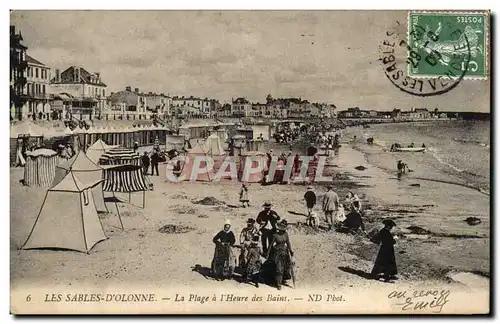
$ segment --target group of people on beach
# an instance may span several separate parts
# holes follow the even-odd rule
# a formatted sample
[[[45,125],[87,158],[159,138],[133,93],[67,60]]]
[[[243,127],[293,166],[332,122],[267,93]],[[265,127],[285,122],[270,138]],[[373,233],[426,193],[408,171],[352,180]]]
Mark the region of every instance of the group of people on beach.
[[[351,191],[348,192],[344,204],[341,204],[338,195],[333,190],[333,185],[327,185],[327,190],[323,196],[323,200],[321,208],[325,216],[325,220],[330,231],[336,231],[346,233],[351,233],[355,234],[359,231],[366,233],[361,213],[362,213],[361,201],[357,195]],[[316,229],[319,228],[319,218],[317,214],[314,210],[317,202],[317,197],[312,186],[308,186],[306,193],[304,195],[304,199],[306,203],[308,224]]]
[[[293,279],[292,257],[294,255],[287,230],[288,222],[280,217],[276,211],[272,210],[272,204],[268,201],[263,204],[263,210],[259,212],[256,219],[251,218],[247,219],[247,226],[241,231],[239,239],[240,244],[236,246],[236,238],[231,229],[230,219],[225,221],[223,229],[214,236],[215,250],[211,266],[211,272],[214,277],[220,280],[232,278],[237,267],[246,282],[253,283],[257,288],[262,280],[274,283],[279,291],[288,280]],[[236,254],[232,249],[236,247],[241,249],[236,263]],[[265,262],[261,262],[261,257],[266,258]]]
[[[247,221],[247,225],[241,232],[239,238],[239,245],[236,244],[236,237],[231,228],[231,223],[228,219],[224,224],[224,228],[214,236],[213,241],[216,245],[211,267],[212,276],[219,279],[231,278],[238,267],[244,280],[258,287],[261,281],[274,283],[280,291],[286,280],[293,279],[293,252],[287,228],[288,224],[286,220],[282,219],[272,207],[271,202],[265,202],[256,219],[250,217]],[[321,207],[328,230],[348,234],[369,236],[364,225],[362,203],[358,195],[352,191],[348,192],[342,204],[338,195],[330,184],[323,195]],[[382,274],[384,281],[389,282],[396,278],[397,269],[394,251],[395,240],[391,232],[396,225],[393,220],[387,219],[383,221],[384,226],[381,230],[371,234],[370,241],[381,246],[371,274],[373,279],[379,279]],[[318,198],[312,186],[308,186],[304,198],[307,210],[307,223],[318,230],[320,222],[318,215],[314,210],[318,202]],[[244,207],[250,206],[249,188],[247,184],[243,184],[240,193],[240,201]],[[232,248],[239,248],[240,252],[238,258],[234,252]],[[261,262],[261,257],[265,258],[266,262]]]

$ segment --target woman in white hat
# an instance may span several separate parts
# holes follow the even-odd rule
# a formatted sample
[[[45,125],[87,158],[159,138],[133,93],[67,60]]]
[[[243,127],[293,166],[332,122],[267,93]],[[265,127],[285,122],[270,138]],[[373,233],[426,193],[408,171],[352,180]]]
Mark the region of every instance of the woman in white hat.
[[[236,241],[235,235],[231,230],[231,225],[230,220],[226,220],[223,229],[214,236],[213,241],[216,245],[214,255],[212,262],[212,275],[217,279],[225,280],[232,277],[234,270],[236,262],[235,254],[232,249]]]

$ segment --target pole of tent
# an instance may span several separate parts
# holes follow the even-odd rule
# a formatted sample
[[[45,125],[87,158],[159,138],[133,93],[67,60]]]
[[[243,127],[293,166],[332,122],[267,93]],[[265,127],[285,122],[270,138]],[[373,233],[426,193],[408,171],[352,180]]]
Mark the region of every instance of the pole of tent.
[[[117,197],[116,197],[114,192],[112,192],[117,213],[121,227],[122,230],[124,230],[124,228],[123,224],[119,210],[117,203]]]

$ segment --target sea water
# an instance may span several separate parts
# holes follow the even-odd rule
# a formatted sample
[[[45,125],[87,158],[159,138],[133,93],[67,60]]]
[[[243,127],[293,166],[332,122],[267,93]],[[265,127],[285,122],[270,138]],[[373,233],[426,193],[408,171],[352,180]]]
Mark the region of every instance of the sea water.
[[[367,154],[368,160],[383,169],[394,171],[397,160],[402,159],[414,173],[412,175],[416,177],[427,178],[458,183],[488,192],[490,188],[490,121],[470,121],[460,120],[458,121],[439,121],[416,123],[401,123],[373,125],[368,130],[358,127],[349,129],[345,132],[348,138],[355,134],[357,138],[356,148]],[[426,151],[422,153],[408,152],[389,152],[392,143],[400,143],[403,147],[414,143],[416,147],[426,146]],[[365,140],[369,137],[374,137],[374,145],[368,145]]]

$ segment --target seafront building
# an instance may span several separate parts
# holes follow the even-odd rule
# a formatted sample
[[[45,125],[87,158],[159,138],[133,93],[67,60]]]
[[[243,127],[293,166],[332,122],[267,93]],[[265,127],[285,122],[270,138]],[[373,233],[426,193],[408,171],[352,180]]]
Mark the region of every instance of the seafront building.
[[[50,118],[51,109],[49,91],[50,93],[50,68],[43,63],[28,55],[26,55],[26,59],[28,66],[27,71],[26,95],[27,97],[22,109],[23,118],[39,119],[43,119],[45,120]]]
[[[27,80],[26,76],[28,65],[26,58],[26,52],[28,47],[23,44],[23,38],[21,32],[17,33],[16,32],[15,26],[10,26],[10,115],[11,119],[16,119],[20,120],[23,119],[23,113],[22,108],[27,101],[26,86]]]
[[[221,106],[218,100],[214,99],[205,98],[201,98],[193,96],[186,97],[184,96],[174,96],[172,99],[173,114],[174,113],[181,116],[193,116],[206,118],[215,116]]]
[[[68,114],[73,115],[85,115],[90,117],[99,115],[106,107],[107,86],[102,80],[99,72],[91,73],[82,67],[76,66],[70,66],[62,72],[58,69],[55,70],[55,74],[50,83],[50,90],[52,95],[62,98]]]
[[[112,92],[107,99],[108,107],[105,113],[113,115],[125,115],[129,118],[138,119],[150,119],[152,115],[168,115],[171,113],[172,101],[173,99],[163,93],[158,94],[151,92],[146,93],[141,92],[139,88],[135,88],[132,92],[132,86],[126,86],[126,89],[116,92]]]

